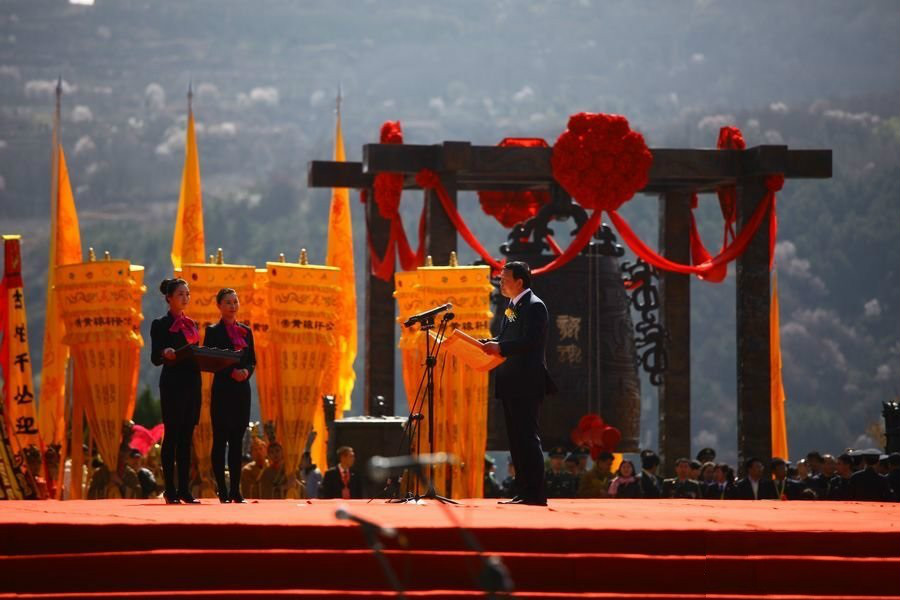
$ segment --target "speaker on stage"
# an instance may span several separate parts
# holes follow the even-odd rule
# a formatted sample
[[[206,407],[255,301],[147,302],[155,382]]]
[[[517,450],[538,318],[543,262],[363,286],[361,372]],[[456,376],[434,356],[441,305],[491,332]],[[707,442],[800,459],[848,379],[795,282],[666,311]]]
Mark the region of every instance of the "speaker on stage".
[[[337,463],[336,450],[343,446],[353,447],[356,457],[354,469],[363,477],[363,495],[368,498],[377,497],[382,494],[382,487],[369,480],[367,470],[369,460],[376,455],[388,457],[406,454],[407,449],[402,447],[403,431],[407,418],[398,416],[358,416],[335,420],[330,425],[328,451],[329,467]]]

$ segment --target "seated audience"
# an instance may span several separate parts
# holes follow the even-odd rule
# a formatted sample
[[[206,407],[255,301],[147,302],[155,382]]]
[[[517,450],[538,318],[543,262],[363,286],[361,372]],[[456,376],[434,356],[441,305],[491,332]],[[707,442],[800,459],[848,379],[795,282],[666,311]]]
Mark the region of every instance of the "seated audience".
[[[566,456],[566,450],[562,447],[554,447],[549,453],[549,467],[545,473],[545,484],[546,494],[548,498],[574,498],[578,489],[578,479],[572,474],[564,468],[564,460]]]
[[[721,500],[730,499],[733,491],[733,481],[734,479],[732,470],[726,463],[718,463],[713,470],[713,482],[707,485],[703,490],[704,498],[709,499]]]
[[[609,487],[613,478],[611,468],[614,457],[612,453],[608,452],[601,452],[597,457],[592,468],[580,477],[577,498],[605,498],[609,497]]]
[[[745,468],[746,476],[735,484],[733,495],[733,499],[746,500],[754,500],[777,499],[776,494],[775,487],[772,480],[763,477],[764,469],[762,461],[757,458],[749,458],[745,463]]]
[[[865,501],[890,501],[893,496],[888,477],[877,472],[876,467],[880,459],[881,451],[874,449],[857,451],[864,461],[865,468],[854,473],[850,478],[848,500]]]
[[[662,493],[662,480],[657,474],[660,460],[657,454],[651,450],[645,450],[640,453],[642,469],[639,478],[641,489],[641,496],[644,498],[660,498]]]
[[[615,477],[611,483],[609,489],[609,496],[619,498],[641,498],[641,486],[640,482],[636,476],[634,466],[632,462],[628,460],[623,460],[618,469]]]
[[[354,449],[346,445],[337,450],[339,464],[327,470],[324,475],[319,497],[325,499],[341,498],[343,499],[362,498],[362,479],[352,468],[355,461]]]
[[[691,460],[687,458],[679,458],[675,464],[676,477],[664,480],[662,490],[662,498],[684,498],[697,499],[702,498],[702,492],[698,482],[690,478],[691,468]]]

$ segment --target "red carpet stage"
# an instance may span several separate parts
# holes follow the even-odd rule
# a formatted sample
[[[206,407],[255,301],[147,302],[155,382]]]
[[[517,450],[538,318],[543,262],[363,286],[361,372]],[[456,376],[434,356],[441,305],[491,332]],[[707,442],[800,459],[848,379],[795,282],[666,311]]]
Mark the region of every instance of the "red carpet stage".
[[[137,598],[387,597],[393,593],[357,525],[334,518],[335,509],[344,503],[354,515],[399,529],[406,543],[387,540],[385,554],[411,598],[476,597],[480,561],[456,530],[447,511],[473,533],[487,552],[502,557],[521,597],[672,598],[851,598],[900,597],[900,505],[816,502],[742,502],[607,500],[557,500],[547,508],[497,505],[493,500],[476,500],[457,506],[386,504],[382,501],[260,501],[241,506],[205,500],[202,506],[167,506],[158,501],[0,502],[0,598],[108,598],[126,595]]]

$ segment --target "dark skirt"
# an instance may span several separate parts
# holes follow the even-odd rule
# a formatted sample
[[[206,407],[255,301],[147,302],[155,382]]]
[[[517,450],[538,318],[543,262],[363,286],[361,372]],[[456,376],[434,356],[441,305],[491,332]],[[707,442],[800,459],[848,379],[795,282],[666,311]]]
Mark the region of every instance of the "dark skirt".
[[[216,429],[221,431],[247,427],[250,417],[251,389],[249,379],[242,382],[229,381],[217,377],[212,386],[210,407],[212,426]]]

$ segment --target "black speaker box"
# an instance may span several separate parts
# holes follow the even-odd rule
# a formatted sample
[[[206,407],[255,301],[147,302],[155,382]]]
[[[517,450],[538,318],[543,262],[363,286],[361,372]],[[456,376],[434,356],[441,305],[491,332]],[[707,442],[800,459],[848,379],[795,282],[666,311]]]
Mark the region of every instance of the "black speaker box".
[[[363,477],[363,493],[365,498],[379,497],[383,490],[383,485],[372,482],[368,475],[368,464],[371,457],[376,455],[389,457],[407,454],[407,449],[403,441],[403,430],[408,418],[396,416],[373,417],[369,416],[358,416],[335,420],[329,437],[328,451],[329,467],[337,464],[336,450],[343,446],[351,446],[354,450],[356,458],[354,469]]]

